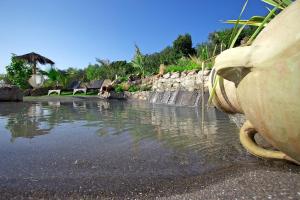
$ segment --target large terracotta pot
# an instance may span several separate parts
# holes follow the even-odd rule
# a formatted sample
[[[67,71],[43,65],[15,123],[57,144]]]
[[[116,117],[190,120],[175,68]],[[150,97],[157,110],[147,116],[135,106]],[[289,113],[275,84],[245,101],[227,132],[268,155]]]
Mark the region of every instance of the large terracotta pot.
[[[220,110],[227,113],[242,113],[242,110],[238,101],[237,96],[237,89],[234,83],[230,81],[223,78],[216,79],[216,72],[215,68],[213,68],[209,76],[209,82],[208,86],[209,88],[209,92],[212,93],[213,88],[215,80],[216,81],[218,81],[217,87],[215,88],[215,92],[212,101],[213,104]]]
[[[249,121],[244,126],[241,131],[240,136],[242,144],[252,153],[258,156],[265,157],[286,159],[300,164],[300,58],[300,24],[298,20],[300,19],[300,1],[298,0],[288,7],[272,20],[258,36],[251,46],[234,48],[225,51],[217,57],[215,67],[217,74],[235,84],[236,89],[237,99],[242,111]],[[258,148],[252,139],[253,135],[256,131],[263,136],[266,140],[281,152],[273,152]]]

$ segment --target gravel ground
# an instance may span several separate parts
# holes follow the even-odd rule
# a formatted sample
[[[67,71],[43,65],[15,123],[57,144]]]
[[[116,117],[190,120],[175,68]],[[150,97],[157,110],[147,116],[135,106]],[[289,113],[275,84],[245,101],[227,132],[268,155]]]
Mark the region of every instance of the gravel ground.
[[[289,163],[257,160],[257,163],[252,163],[236,166],[232,166],[225,169],[193,177],[184,177],[156,178],[147,180],[147,178],[134,178],[114,180],[105,184],[101,181],[101,177],[95,177],[84,180],[67,180],[57,177],[52,180],[36,181],[38,180],[18,180],[19,184],[16,185],[17,180],[11,180],[8,182],[16,188],[8,187],[9,183],[2,180],[0,182],[0,199],[300,199],[300,171],[299,167]]]

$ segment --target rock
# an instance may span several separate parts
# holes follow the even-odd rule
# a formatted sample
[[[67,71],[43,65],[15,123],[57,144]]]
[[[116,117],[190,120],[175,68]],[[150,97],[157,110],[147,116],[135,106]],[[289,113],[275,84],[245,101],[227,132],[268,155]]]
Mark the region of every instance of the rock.
[[[5,86],[0,88],[0,101],[23,101],[23,93],[21,89],[15,86]]]
[[[147,77],[143,79],[142,78],[142,83],[143,85],[147,85],[151,84],[152,86],[153,82],[153,78],[155,77]]]
[[[126,96],[124,92],[116,93],[118,92],[111,91],[109,92],[104,92],[100,94],[99,95],[100,98],[105,99],[120,99],[118,100],[126,99]]]
[[[143,80],[139,79],[134,81],[130,81],[128,82],[132,85],[138,85],[142,83],[142,81]]]
[[[112,84],[112,81],[109,79],[105,79],[102,84],[102,88],[104,86],[106,86],[106,87]]]
[[[53,88],[47,87],[43,87],[41,88],[37,88],[31,89],[30,94],[30,96],[40,96],[47,95],[49,90]]]
[[[173,84],[171,90],[171,91],[179,89],[180,85],[177,81],[176,83]]]
[[[131,99],[135,100],[133,99],[142,100],[148,100],[150,97],[150,93],[152,92],[148,91],[139,91],[137,92],[125,92],[125,95],[127,99]]]
[[[193,70],[187,73],[189,74],[186,75],[193,75],[197,74],[196,70]]]
[[[211,70],[204,70],[203,73],[204,76],[209,76]],[[201,69],[198,73],[199,76],[202,76],[202,71]]]
[[[175,78],[179,78],[180,76],[181,75],[177,72],[176,72],[172,74],[170,78],[175,79]]]
[[[164,91],[173,91],[178,89],[187,91],[202,90],[202,71],[200,76],[195,69],[194,71],[187,72],[185,71],[180,73],[176,72],[171,74],[165,74],[165,77],[169,77],[170,78],[165,78],[153,79],[152,88],[153,91],[163,92]],[[208,88],[208,76],[204,76],[204,86],[205,92]],[[210,70],[206,70],[203,74],[208,74]]]
[[[141,78],[141,76],[137,75],[131,75],[128,77],[129,81],[134,81],[142,79]]]
[[[174,81],[178,83],[179,83],[183,81],[179,78],[175,79]]]
[[[163,78],[167,79],[170,78],[171,74],[169,72],[165,74],[164,73]]]
[[[187,76],[187,72],[186,71],[182,71],[184,72],[181,72],[181,77],[186,77]]]
[[[31,96],[31,90],[33,89],[26,89],[23,91],[23,95],[26,96]]]
[[[182,83],[182,88],[183,86],[186,90],[190,91],[194,91],[196,89],[195,86],[195,79],[194,79],[190,78],[192,79],[186,80],[183,82]]]
[[[110,84],[113,86],[115,86],[121,83],[122,82],[118,79],[116,79]]]

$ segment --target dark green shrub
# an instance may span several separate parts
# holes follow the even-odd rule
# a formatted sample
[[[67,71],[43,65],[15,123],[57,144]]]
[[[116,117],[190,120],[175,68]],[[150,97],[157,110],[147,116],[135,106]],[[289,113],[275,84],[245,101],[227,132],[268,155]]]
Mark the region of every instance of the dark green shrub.
[[[139,87],[134,85],[131,85],[128,90],[130,92],[135,92],[139,91]]]
[[[118,80],[121,82],[127,82],[128,81],[128,77],[124,76],[125,77],[118,77]]]
[[[114,89],[115,91],[115,92],[119,93],[124,92],[124,90],[121,84],[117,84],[119,85],[116,85]]]
[[[195,55],[196,52],[194,48],[193,48],[191,35],[190,34],[187,34],[183,35],[179,35],[177,39],[173,42],[173,47],[176,53],[179,54],[184,57],[188,57],[194,55]]]

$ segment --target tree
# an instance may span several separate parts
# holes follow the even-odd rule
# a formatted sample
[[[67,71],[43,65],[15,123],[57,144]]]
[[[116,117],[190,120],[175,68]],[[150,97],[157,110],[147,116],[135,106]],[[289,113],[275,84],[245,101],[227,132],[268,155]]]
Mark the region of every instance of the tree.
[[[96,80],[100,78],[100,71],[101,73],[100,65],[98,64],[93,64],[95,65],[89,64],[87,68],[85,69],[86,75],[88,81]]]
[[[66,72],[68,76],[71,81],[80,81],[84,82],[87,81],[87,77],[85,71],[81,69],[78,69],[70,67],[66,70]]]
[[[15,55],[12,55],[10,65],[6,66],[7,76],[8,80],[14,85],[15,85],[23,89],[29,88],[30,86],[28,82],[29,78],[31,77],[32,71],[31,66],[24,61],[15,57]]]
[[[160,53],[154,53],[152,54],[148,54],[144,56],[145,73],[148,74],[154,74],[158,72],[160,64],[161,64],[161,57]]]
[[[145,75],[145,68],[144,57],[141,52],[138,46],[136,44],[135,47],[135,55],[132,61],[132,66],[137,69],[142,76],[143,78]]]
[[[62,70],[54,69],[56,68],[52,67],[46,72],[46,74],[50,80],[51,85],[55,85],[57,88],[59,84],[60,85],[64,88],[67,88],[70,81],[70,79],[66,71]]]
[[[184,35],[179,35],[177,39],[173,42],[173,47],[176,53],[179,54],[184,57],[189,57],[189,55],[194,55],[195,53],[195,51],[193,47],[192,46],[192,39],[190,34],[186,34]]]
[[[181,54],[177,54],[173,47],[167,46],[169,47],[167,47],[160,52],[160,60],[161,64],[169,65],[174,64],[176,64],[177,60],[181,58],[182,57]]]

